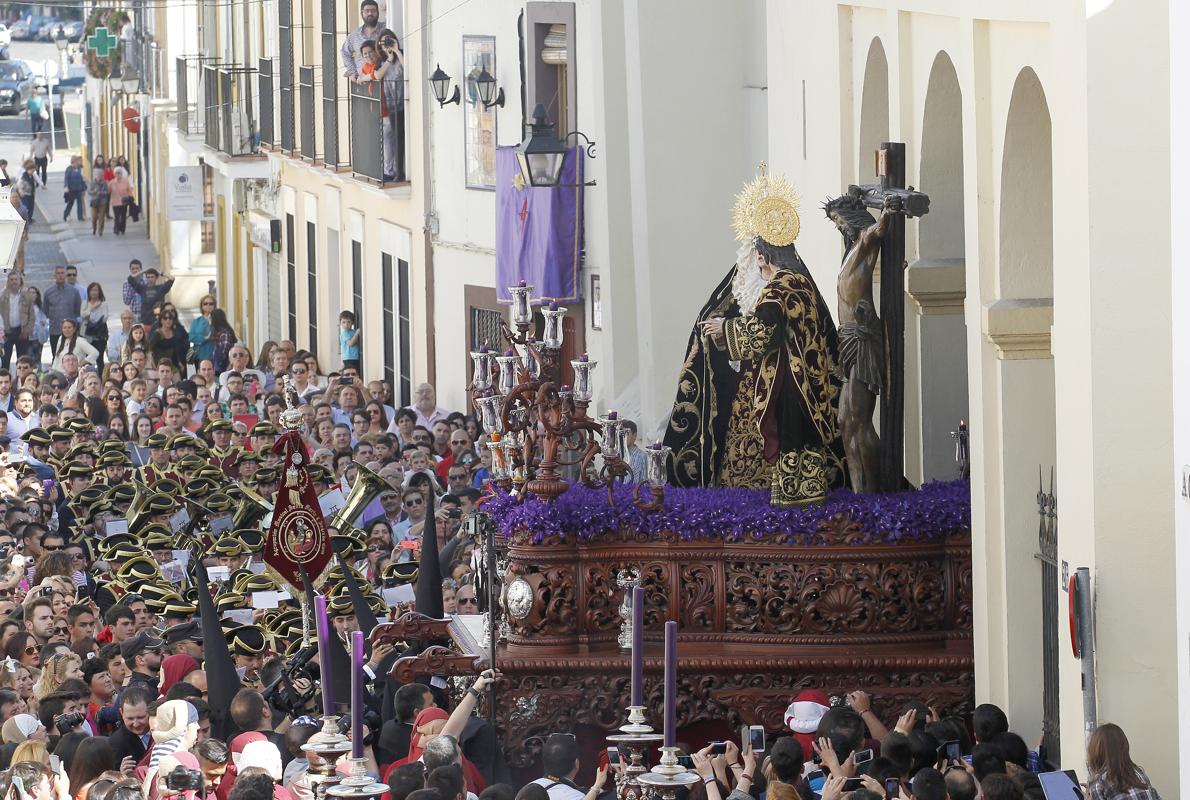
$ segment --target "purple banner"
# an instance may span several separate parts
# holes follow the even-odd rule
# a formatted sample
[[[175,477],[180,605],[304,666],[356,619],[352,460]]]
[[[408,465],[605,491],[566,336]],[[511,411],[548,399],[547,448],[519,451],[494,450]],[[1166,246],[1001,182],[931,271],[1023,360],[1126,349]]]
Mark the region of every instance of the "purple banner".
[[[522,280],[534,287],[531,299],[532,303],[577,301],[580,297],[579,273],[582,255],[583,205],[582,154],[577,147],[571,149],[565,159],[559,182],[565,185],[554,188],[535,188],[522,184],[515,146],[497,147],[496,160],[496,286],[499,302],[510,303],[508,287],[517,285]]]

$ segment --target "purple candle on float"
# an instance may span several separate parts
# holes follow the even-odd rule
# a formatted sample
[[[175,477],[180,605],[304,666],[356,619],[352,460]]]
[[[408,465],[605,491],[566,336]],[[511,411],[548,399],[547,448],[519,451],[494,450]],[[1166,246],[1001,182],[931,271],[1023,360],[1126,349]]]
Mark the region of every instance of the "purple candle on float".
[[[320,679],[324,716],[330,716],[334,714],[334,705],[332,687],[332,676],[330,652],[330,638],[327,611],[327,602],[325,596],[318,594],[314,598],[315,619],[320,671]]]
[[[364,698],[363,680],[364,650],[364,632],[355,630],[351,635],[352,652],[351,657],[352,668],[351,681],[351,734],[352,758],[364,758],[363,747],[364,735],[362,730],[363,726]]]
[[[664,734],[663,747],[673,747],[676,743],[676,672],[677,668],[676,645],[678,626],[677,621],[667,621],[665,625],[664,678]]]
[[[637,586],[632,589],[631,622],[631,697],[630,706],[643,706],[643,640],[644,608],[644,587]]]

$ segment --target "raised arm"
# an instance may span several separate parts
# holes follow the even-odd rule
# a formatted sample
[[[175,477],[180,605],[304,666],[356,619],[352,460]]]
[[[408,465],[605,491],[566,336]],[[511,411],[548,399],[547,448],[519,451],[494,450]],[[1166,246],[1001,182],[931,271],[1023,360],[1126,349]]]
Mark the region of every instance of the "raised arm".
[[[455,708],[439,734],[453,736],[456,740],[460,739],[468,718],[471,716],[480,695],[490,685],[501,678],[500,672],[489,669],[482,673]]]

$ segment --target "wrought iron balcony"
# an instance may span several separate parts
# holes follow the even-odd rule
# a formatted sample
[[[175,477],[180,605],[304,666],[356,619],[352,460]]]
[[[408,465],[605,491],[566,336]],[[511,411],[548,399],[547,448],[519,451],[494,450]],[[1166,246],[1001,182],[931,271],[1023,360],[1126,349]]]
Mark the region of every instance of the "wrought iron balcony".
[[[319,67],[304,65],[298,68],[298,80],[300,121],[299,136],[300,154],[303,158],[313,161],[317,160],[319,156],[317,148],[317,128],[316,121],[318,116],[317,103],[319,84],[317,77]]]
[[[178,131],[184,135],[200,135],[204,133],[208,120],[208,115],[205,108],[208,97],[206,83],[206,67],[217,65],[217,59],[204,55],[179,56],[176,60],[176,86]]]
[[[381,183],[400,183],[406,181],[403,127],[403,114],[397,115],[398,109],[386,102],[383,83],[378,81],[364,84],[351,84],[350,95],[350,131],[352,171],[358,176]],[[390,172],[386,173],[385,147],[390,149]]]
[[[276,116],[278,87],[275,75],[275,63],[273,59],[261,58],[258,62],[258,87],[259,127],[261,143],[270,146],[278,145]]]
[[[205,123],[204,127],[205,141],[208,147],[231,156],[255,155],[259,153],[260,137],[258,123],[259,115],[253,83],[254,68],[239,65],[226,64],[214,66],[205,66],[203,79]]]

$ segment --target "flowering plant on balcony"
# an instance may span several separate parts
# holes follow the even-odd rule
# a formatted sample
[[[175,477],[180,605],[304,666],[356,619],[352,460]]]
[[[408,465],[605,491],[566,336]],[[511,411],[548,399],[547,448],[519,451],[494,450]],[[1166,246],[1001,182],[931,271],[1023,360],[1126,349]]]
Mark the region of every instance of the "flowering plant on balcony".
[[[891,494],[857,494],[847,490],[834,491],[823,504],[800,509],[784,509],[771,506],[766,491],[718,488],[666,489],[662,511],[643,511],[634,504],[630,486],[617,487],[610,505],[607,490],[572,486],[552,504],[531,497],[522,502],[499,491],[483,503],[483,510],[490,513],[504,536],[528,531],[534,543],[573,537],[582,543],[631,531],[637,539],[674,535],[685,541],[720,539],[725,542],[741,542],[782,533],[790,544],[809,544],[823,525],[847,519],[859,530],[849,541],[855,544],[891,544],[901,541],[935,541],[970,531],[970,493],[967,481],[929,482],[917,490]]]

